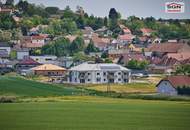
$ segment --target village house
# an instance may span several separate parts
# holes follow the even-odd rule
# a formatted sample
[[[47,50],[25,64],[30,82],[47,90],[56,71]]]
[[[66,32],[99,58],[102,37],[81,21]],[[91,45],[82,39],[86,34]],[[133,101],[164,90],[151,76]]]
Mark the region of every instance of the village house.
[[[73,42],[77,37],[77,35],[68,35],[64,37],[66,38],[71,42]]]
[[[37,35],[35,36],[24,36],[21,40],[21,48],[25,48],[32,49],[39,48],[43,47],[46,43],[46,38],[48,37]]]
[[[58,64],[57,60],[57,56],[51,55],[46,55],[42,56],[30,56],[30,58],[41,64],[52,64],[57,65]]]
[[[95,33],[96,33],[100,36],[106,37],[111,36],[113,32],[106,27],[104,25],[103,27],[96,30]]]
[[[29,50],[24,48],[22,49],[18,49],[16,50],[17,54],[17,59],[20,60],[24,59],[24,57],[29,57]]]
[[[176,53],[185,52],[189,52],[190,50],[190,46],[185,43],[162,43],[158,44],[152,44],[146,49],[145,54],[148,54],[149,57],[151,53],[152,56],[162,57],[166,54],[171,53]]]
[[[68,69],[69,68],[74,64],[74,62],[73,57],[60,57],[58,58],[57,59],[59,67],[60,66]]]
[[[90,27],[86,27],[82,30],[84,41],[86,46],[89,44],[91,39],[94,32],[94,30]]]
[[[127,65],[129,61],[133,60],[142,61],[146,61],[146,57],[141,53],[132,52],[130,53],[124,54],[120,57],[118,61],[120,65],[121,64],[125,66]]]
[[[30,69],[34,72],[35,75],[52,76],[64,76],[66,72],[66,69],[52,64],[42,64],[44,65],[40,65],[36,67]]]
[[[129,53],[129,50],[127,49],[110,49],[112,50],[108,50],[108,57],[113,60],[115,59],[119,59],[122,55]]]
[[[117,39],[119,43],[123,45],[131,43],[132,41],[135,37],[134,35],[130,34],[126,34],[122,35],[119,35]]]
[[[182,87],[186,87],[190,90],[189,86],[190,88],[190,76],[178,75],[180,76],[173,76],[167,77],[163,79],[156,85],[157,89],[157,92],[161,94],[172,95],[173,95],[187,94],[187,91],[182,93],[182,91],[179,91],[185,89]]]
[[[101,38],[97,36],[99,35],[93,34],[92,38],[93,44],[94,42],[95,47],[99,48],[99,50],[103,50],[101,51],[106,50],[107,50],[107,49],[111,42],[111,39],[107,38]]]
[[[24,59],[23,59],[16,64],[15,67],[15,68],[17,72],[23,74],[21,75],[26,75],[26,74],[29,70],[30,69],[37,66],[41,65],[41,64],[32,59],[28,57],[24,57]]]
[[[11,48],[9,44],[4,42],[0,42],[0,57],[3,58],[9,57],[11,50]]]
[[[90,83],[94,84],[111,83],[129,83],[130,81],[130,70],[126,68],[116,64],[98,64],[88,63],[84,63],[77,66],[73,67],[70,69],[69,70],[69,82],[72,83]]]
[[[183,63],[188,63],[190,48],[190,46],[184,43],[162,43],[160,44],[152,44],[152,45],[148,47],[148,52],[146,49],[145,51],[145,55],[150,58],[148,58],[150,63],[149,68],[150,71],[156,73],[165,73],[169,74],[173,71],[175,70],[176,66],[177,66]]]
[[[0,13],[7,14],[11,14],[14,10],[15,9],[4,7],[0,7]]]
[[[140,31],[141,31],[143,36],[150,36],[154,31],[154,30],[147,28],[141,28]]]

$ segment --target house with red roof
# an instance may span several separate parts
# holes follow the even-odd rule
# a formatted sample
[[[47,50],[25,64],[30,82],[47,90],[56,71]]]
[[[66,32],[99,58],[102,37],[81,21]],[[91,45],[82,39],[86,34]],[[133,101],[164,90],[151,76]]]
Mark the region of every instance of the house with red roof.
[[[129,53],[123,54],[120,58],[118,62],[120,63],[118,64],[121,64],[125,66],[127,65],[129,61],[134,60],[141,61],[145,61],[146,59],[146,57],[141,53],[136,53],[132,52],[134,53]]]
[[[11,14],[14,10],[15,9],[5,7],[1,8],[3,7],[0,7],[0,13],[5,14]]]
[[[158,44],[152,44],[149,46],[148,47],[146,50],[147,53],[149,53],[149,52],[153,54],[154,55],[161,57],[163,57],[163,55],[170,53],[175,54],[183,52],[190,52],[190,46],[188,44],[182,43],[162,43]]]
[[[176,76],[170,76],[163,79],[156,85],[157,89],[157,92],[160,94],[173,95],[188,94],[190,90],[190,76],[180,75]]]
[[[30,49],[39,48],[43,47],[46,43],[46,39],[47,37],[43,35],[36,35],[32,36],[24,36],[21,41],[21,48],[29,48]]]
[[[26,71],[34,67],[41,65],[41,64],[34,60],[29,57],[24,57],[23,60],[19,61],[19,63],[17,63],[15,67],[18,73],[19,72],[20,73],[26,70]]]
[[[140,31],[142,32],[143,36],[150,36],[151,34],[152,32],[153,34],[154,30],[147,28],[141,28]]]
[[[98,35],[97,34],[93,34],[92,36],[92,40],[95,46],[96,47],[100,49],[98,50],[106,50],[109,44],[110,46],[111,43],[111,39],[109,38],[102,38],[98,37]]]
[[[125,34],[123,35],[119,35],[118,38],[119,43],[123,44],[127,44],[132,42],[132,40],[136,37],[134,35],[130,34]]]

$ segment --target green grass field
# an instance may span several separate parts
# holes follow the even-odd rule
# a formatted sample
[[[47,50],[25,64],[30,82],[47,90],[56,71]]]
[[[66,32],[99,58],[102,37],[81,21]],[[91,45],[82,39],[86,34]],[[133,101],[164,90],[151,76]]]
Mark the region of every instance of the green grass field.
[[[37,96],[56,96],[73,95],[77,95],[82,92],[80,91],[82,90],[71,87],[65,87],[58,85],[46,84],[34,81],[24,79],[20,77],[8,76],[0,76],[0,95],[23,96],[21,97],[26,96],[34,97]]]
[[[187,102],[180,102],[158,101],[133,100],[115,99],[107,98],[89,97],[83,97],[85,98],[80,98],[64,100],[60,102],[40,102],[20,103],[4,104],[0,104],[0,129],[3,130],[189,130],[190,126],[190,104]]]
[[[81,89],[81,87],[73,87],[70,85],[56,85],[41,83],[35,81],[27,80],[18,76],[0,76],[0,96],[14,96],[19,97],[15,103],[0,103],[0,130],[189,130],[190,126],[190,102],[180,101],[182,102],[172,101],[159,101],[153,100],[149,101],[145,100],[109,98],[107,97],[93,96],[80,96],[82,92],[85,95],[95,95],[102,94],[106,96],[107,93],[100,93],[93,90]],[[138,89],[138,91],[146,86],[136,85],[136,87],[132,90]],[[127,90],[133,89],[131,85],[123,86]],[[120,86],[115,86],[115,89],[122,87]],[[150,88],[146,88],[144,89],[152,90],[151,85]]]

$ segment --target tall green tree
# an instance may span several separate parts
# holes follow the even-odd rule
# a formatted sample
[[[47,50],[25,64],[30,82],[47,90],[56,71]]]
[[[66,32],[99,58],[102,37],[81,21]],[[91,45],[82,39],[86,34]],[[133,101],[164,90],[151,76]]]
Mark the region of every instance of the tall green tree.
[[[82,37],[78,37],[71,43],[70,48],[71,54],[73,54],[78,52],[83,51],[85,45],[84,40]]]
[[[91,52],[98,52],[99,51],[98,48],[95,47],[93,41],[91,40],[87,47],[86,46],[85,53],[88,54]]]

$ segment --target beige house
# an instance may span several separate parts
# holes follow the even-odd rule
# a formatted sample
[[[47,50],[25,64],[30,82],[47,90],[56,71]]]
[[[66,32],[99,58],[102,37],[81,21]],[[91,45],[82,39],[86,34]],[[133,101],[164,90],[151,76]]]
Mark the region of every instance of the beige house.
[[[32,70],[36,76],[37,75],[50,76],[64,76],[66,72],[66,69],[55,65],[49,64],[46,64],[42,65],[32,68]]]

